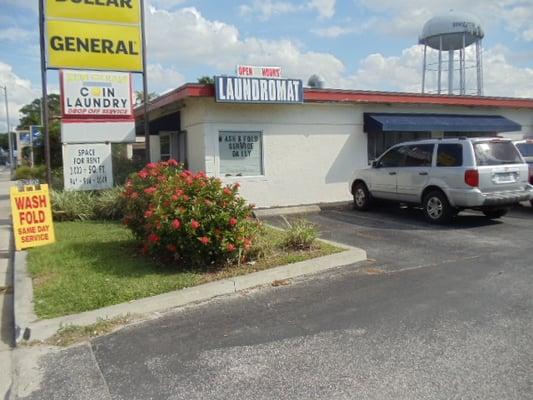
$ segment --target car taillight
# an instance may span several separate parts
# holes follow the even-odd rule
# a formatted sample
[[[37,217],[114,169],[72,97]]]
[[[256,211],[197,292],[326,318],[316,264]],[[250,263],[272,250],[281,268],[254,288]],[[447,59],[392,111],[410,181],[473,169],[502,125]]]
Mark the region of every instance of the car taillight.
[[[465,171],[465,183],[471,187],[475,187],[479,186],[479,174],[477,170],[469,170]]]
[[[530,167],[529,170],[529,182],[532,186],[533,184],[533,167]]]

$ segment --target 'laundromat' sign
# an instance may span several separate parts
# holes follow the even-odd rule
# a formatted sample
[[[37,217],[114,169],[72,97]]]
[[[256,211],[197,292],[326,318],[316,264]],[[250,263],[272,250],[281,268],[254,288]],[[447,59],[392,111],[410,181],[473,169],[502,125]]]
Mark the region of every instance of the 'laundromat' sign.
[[[293,79],[246,78],[244,77],[216,76],[215,80],[216,102],[246,103],[269,103],[296,104],[303,103],[303,84],[301,80]]]

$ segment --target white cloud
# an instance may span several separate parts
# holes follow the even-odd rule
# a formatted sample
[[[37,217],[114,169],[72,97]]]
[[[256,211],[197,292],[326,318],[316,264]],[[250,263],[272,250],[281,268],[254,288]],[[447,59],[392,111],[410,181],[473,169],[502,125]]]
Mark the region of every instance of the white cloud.
[[[258,15],[260,19],[267,20],[276,15],[286,14],[311,10],[317,12],[320,17],[325,18],[331,18],[335,13],[335,8],[336,0],[310,0],[303,4],[295,4],[289,1],[261,0],[255,0],[250,4],[244,4],[239,7],[240,13],[243,16]]]
[[[17,42],[24,41],[34,36],[37,38],[36,33],[23,29],[15,27],[11,27],[4,29],[0,30],[0,41],[10,41]]]
[[[354,33],[358,31],[358,29],[351,27],[344,27],[336,25],[330,27],[315,29],[311,32],[321,37],[334,38],[347,35]]]
[[[335,10],[336,0],[311,0],[308,5],[311,9],[315,9],[319,14],[322,17],[326,18],[330,18],[334,16]]]
[[[418,46],[412,46],[402,51],[400,56],[385,56],[379,53],[369,55],[361,61],[359,67],[353,75],[349,77],[350,85],[358,89],[379,90],[389,90],[407,92],[420,92],[421,86],[422,47]],[[484,58],[484,95],[489,96],[522,97],[533,98],[533,69],[516,67],[509,63],[506,56],[511,51],[503,46],[498,46],[485,51]],[[446,82],[443,78],[443,86],[446,87]]]
[[[161,94],[170,90],[178,87],[182,85],[186,81],[184,75],[179,72],[174,68],[168,68],[164,67],[160,64],[149,64],[147,67],[147,74],[149,86],[149,92],[155,92]]]
[[[152,8],[148,14],[147,26],[148,54],[150,62],[176,66],[181,70],[186,67],[202,65],[212,68],[221,73],[231,73],[237,64],[278,65],[283,67],[285,76],[306,79],[313,73],[317,73],[325,78],[329,84],[337,86],[343,84],[344,64],[332,54],[306,51],[291,40],[267,40],[253,37],[241,38],[237,28],[222,22],[206,20],[196,8],[184,8],[171,12]],[[172,46],[167,45],[172,39]]]
[[[40,91],[34,87],[31,82],[18,76],[13,70],[12,66],[0,61],[0,86],[7,86],[9,112],[11,128],[14,129],[18,125],[19,113],[20,108],[34,100],[35,98],[40,96]],[[3,88],[0,92],[0,132],[4,132],[7,130],[4,95],[4,91]]]
[[[466,2],[462,0],[448,0],[444,2],[440,0],[354,0],[356,4],[383,15],[376,22],[373,29],[381,29],[384,33],[416,37],[420,32],[423,25],[428,19],[437,14],[447,13],[451,9],[470,13],[479,17],[486,32],[493,26],[503,25],[507,30],[515,33],[519,37],[525,40],[533,40],[533,34],[529,31],[533,30],[533,7],[530,0],[470,0]]]

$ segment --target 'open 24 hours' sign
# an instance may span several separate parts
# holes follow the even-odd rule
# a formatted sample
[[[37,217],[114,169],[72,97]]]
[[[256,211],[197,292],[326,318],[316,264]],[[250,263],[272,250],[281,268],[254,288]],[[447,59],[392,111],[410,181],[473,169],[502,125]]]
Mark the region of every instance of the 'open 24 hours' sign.
[[[47,68],[67,68],[142,72],[142,35],[140,6],[142,0],[40,0],[45,2]]]
[[[12,218],[14,230],[15,244],[17,250],[49,244],[55,242],[55,236],[52,218],[51,207],[48,185],[43,184],[39,188],[32,186],[25,186],[22,191],[17,187],[11,187],[10,195],[11,199]]]

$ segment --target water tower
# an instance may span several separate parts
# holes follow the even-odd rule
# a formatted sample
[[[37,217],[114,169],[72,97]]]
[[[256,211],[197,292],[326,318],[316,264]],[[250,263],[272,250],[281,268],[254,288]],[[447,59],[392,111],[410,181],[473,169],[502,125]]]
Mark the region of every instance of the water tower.
[[[479,20],[474,16],[466,13],[451,11],[447,14],[435,16],[425,23],[418,43],[424,45],[424,52],[422,86],[422,93],[433,93],[442,94],[446,92],[443,88],[447,87],[447,94],[451,95],[456,94],[462,95],[471,94],[483,95],[482,44],[484,33]],[[433,88],[428,82],[434,77]]]

